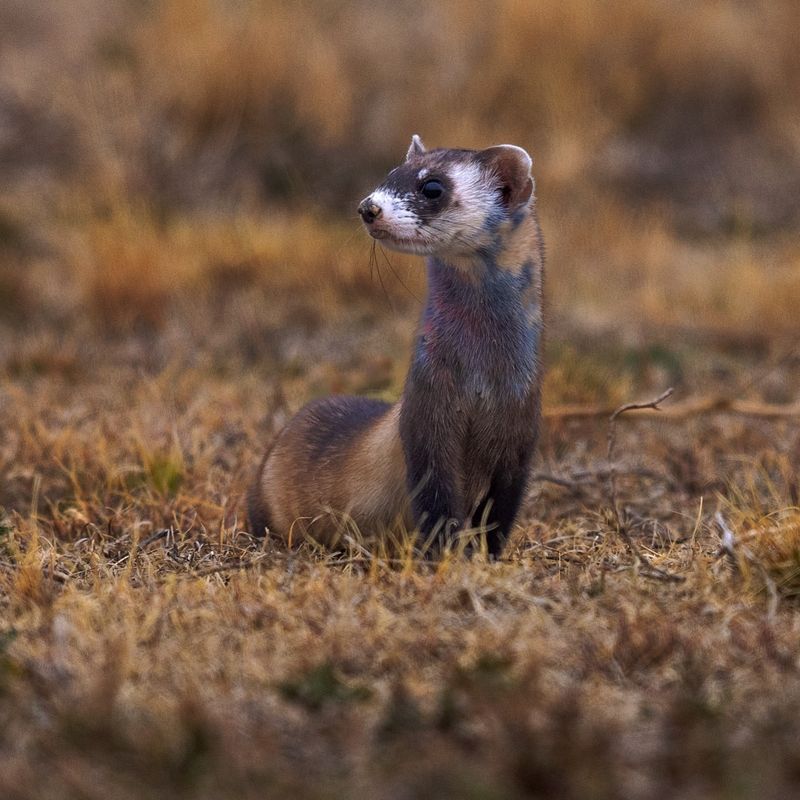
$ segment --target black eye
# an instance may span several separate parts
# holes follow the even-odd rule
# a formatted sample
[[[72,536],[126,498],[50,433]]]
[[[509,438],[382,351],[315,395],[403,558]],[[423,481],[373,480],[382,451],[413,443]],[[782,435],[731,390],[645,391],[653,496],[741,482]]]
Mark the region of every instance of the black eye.
[[[427,199],[437,199],[444,193],[444,185],[439,180],[427,180],[421,187],[420,191]]]

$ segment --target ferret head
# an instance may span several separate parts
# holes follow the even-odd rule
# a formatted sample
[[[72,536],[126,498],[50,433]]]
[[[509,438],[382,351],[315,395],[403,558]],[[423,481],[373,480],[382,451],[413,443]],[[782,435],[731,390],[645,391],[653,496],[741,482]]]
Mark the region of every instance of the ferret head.
[[[444,257],[467,258],[491,246],[503,222],[521,219],[530,207],[533,190],[531,171],[532,159],[524,149],[513,145],[501,145],[478,151],[449,149],[426,150],[418,135],[414,135],[404,163],[391,171],[384,182],[360,203],[358,211],[370,235],[393,249],[411,253]]]

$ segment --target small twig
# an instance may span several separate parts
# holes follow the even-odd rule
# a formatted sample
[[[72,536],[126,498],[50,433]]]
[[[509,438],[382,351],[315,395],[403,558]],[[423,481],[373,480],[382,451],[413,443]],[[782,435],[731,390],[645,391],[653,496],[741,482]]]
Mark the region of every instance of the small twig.
[[[143,550],[151,544],[160,539],[168,536],[172,532],[172,528],[162,528],[152,534],[139,543],[139,549]]]
[[[674,387],[670,387],[654,400],[643,402],[633,402],[625,404],[617,408],[611,416],[610,423],[614,423],[617,417],[626,412],[633,410],[653,409],[660,411],[660,404],[674,393]]]
[[[256,558],[248,561],[228,563],[215,565],[200,569],[192,570],[188,573],[193,577],[203,577],[223,572],[244,569],[248,569],[259,565],[268,560],[263,558]]]
[[[639,574],[647,578],[675,583],[682,583],[685,579],[684,577],[659,568],[642,561],[639,567]]]
[[[532,476],[532,480],[564,487],[575,490],[589,485],[596,484],[603,480],[607,480],[611,467],[604,466],[593,469],[578,470],[566,475],[561,476],[542,472],[536,473]],[[616,474],[646,478],[668,482],[670,478],[656,471],[643,468],[635,468],[623,470],[616,469]]]
[[[611,509],[615,522],[616,531],[625,543],[627,547],[634,557],[636,562],[644,567],[642,574],[648,577],[678,582],[683,580],[682,576],[677,576],[650,564],[644,559],[630,536],[627,526],[619,507],[616,482],[617,472],[614,460],[616,443],[616,422],[621,415],[629,411],[647,409],[658,410],[661,403],[673,394],[674,388],[670,387],[655,399],[650,401],[638,403],[634,402],[625,404],[615,409],[609,418],[607,437],[607,459],[609,466],[607,484]]]
[[[638,403],[634,402],[622,405],[615,410],[609,418],[607,436],[607,461],[609,466],[608,475],[608,488],[612,511],[614,515],[618,532],[626,541],[630,542],[626,526],[623,522],[618,503],[616,484],[617,471],[614,459],[614,452],[616,445],[616,422],[619,416],[627,412],[634,410],[650,409],[659,410],[659,404],[673,394],[674,388],[670,387],[654,400]],[[631,549],[635,551],[635,547],[630,543]]]
[[[699,397],[675,404],[663,410],[647,404],[635,407],[653,413],[658,412],[659,419],[674,421],[681,421],[692,417],[710,414],[724,414],[765,419],[788,419],[800,417],[800,403],[780,404],[773,404],[744,400],[736,400],[723,397]],[[544,409],[543,414],[545,418],[557,420],[588,419],[611,416],[616,411],[612,406],[564,405]],[[642,416],[651,416],[646,413]]]

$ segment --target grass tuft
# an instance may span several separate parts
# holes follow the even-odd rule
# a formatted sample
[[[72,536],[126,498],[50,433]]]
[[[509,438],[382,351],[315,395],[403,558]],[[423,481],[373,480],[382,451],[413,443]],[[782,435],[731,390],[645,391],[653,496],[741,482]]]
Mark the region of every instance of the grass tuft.
[[[148,454],[144,456],[144,465],[148,481],[157,492],[164,495],[175,495],[180,488],[184,480],[184,472],[185,468],[182,456],[179,450],[174,449],[168,452]]]
[[[780,521],[771,523],[746,538],[745,545],[746,551],[742,567],[751,580],[763,592],[777,592],[780,596],[796,602],[800,599],[800,519],[795,509],[791,514],[782,515]]]

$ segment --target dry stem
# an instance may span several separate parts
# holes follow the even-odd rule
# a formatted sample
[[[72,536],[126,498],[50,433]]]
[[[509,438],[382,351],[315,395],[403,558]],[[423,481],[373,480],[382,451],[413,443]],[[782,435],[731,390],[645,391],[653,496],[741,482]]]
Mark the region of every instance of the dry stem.
[[[588,419],[599,417],[615,416],[624,411],[635,409],[652,412],[652,416],[658,411],[659,418],[672,421],[681,421],[691,417],[716,413],[768,419],[775,419],[800,417],[800,403],[782,404],[774,404],[712,396],[690,399],[663,410],[651,404],[634,404],[615,409],[611,406],[597,405],[563,405],[545,409],[543,413],[546,418],[555,420]]]
[[[619,507],[616,484],[616,478],[617,472],[614,460],[614,453],[616,445],[616,421],[624,413],[635,410],[651,409],[658,411],[661,403],[673,394],[674,388],[670,387],[655,399],[647,402],[625,404],[617,408],[611,415],[609,419],[607,438],[607,460],[609,465],[607,482],[610,503],[615,522],[615,529],[633,555],[638,565],[646,567],[644,573],[649,577],[673,581],[683,581],[681,577],[652,566],[644,560],[638,548],[631,538]]]

